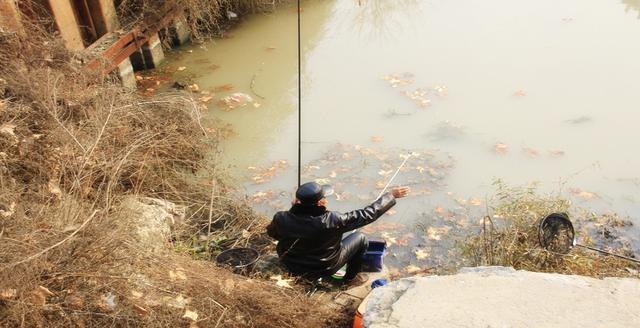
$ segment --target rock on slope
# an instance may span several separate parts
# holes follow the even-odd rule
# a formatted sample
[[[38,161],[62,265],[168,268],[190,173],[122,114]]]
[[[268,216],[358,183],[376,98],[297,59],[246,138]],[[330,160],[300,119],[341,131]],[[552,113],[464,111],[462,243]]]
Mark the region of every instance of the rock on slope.
[[[602,280],[587,277],[522,271],[504,267],[463,268],[458,274],[447,276],[414,277],[400,280],[382,288],[375,289],[369,299],[364,317],[364,325],[368,328],[425,327],[581,327],[640,327],[640,279],[624,278],[606,278]]]

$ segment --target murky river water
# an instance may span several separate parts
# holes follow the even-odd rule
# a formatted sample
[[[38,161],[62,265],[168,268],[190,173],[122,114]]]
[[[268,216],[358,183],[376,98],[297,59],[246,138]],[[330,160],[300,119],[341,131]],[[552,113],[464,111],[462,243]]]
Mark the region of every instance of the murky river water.
[[[321,0],[305,2],[302,15],[303,63],[302,110],[302,155],[306,180],[317,179],[335,184],[340,199],[331,201],[334,209],[345,210],[368,203],[409,150],[417,153],[398,177],[398,183],[413,184],[416,196],[401,201],[393,214],[368,232],[395,242],[396,263],[425,263],[411,254],[417,249],[445,248],[441,230],[420,233],[415,224],[439,225],[436,214],[443,208],[454,209],[464,221],[475,222],[473,209],[482,214],[493,181],[499,178],[512,185],[539,182],[541,192],[555,192],[572,199],[575,206],[600,212],[615,211],[640,225],[640,25],[640,0],[541,0],[537,1],[479,0]],[[184,48],[169,56],[168,65],[186,68],[174,74],[176,79],[190,79],[214,97],[209,103],[211,115],[231,124],[234,134],[223,143],[225,161],[260,209],[269,215],[276,209],[286,209],[297,180],[296,9],[284,7],[271,14],[250,16],[222,40]],[[216,101],[237,92],[250,95],[254,102],[234,109],[236,98],[223,105]],[[629,237],[639,250],[637,230],[631,229]],[[425,259],[429,265],[438,265],[438,259]]]

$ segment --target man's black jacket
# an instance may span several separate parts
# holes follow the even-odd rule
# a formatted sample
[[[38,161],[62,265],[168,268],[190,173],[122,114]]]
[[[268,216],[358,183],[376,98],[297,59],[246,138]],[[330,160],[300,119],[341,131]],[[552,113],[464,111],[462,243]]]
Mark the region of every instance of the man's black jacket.
[[[337,212],[329,211],[324,206],[296,204],[288,211],[282,211],[275,214],[273,220],[267,228],[267,233],[273,238],[278,240],[277,251],[281,261],[291,273],[296,274],[310,273],[315,274],[329,274],[340,268],[335,268],[339,257],[342,237],[343,233],[362,227],[375,221],[396,203],[394,196],[390,193],[386,193],[370,205],[361,209],[342,214]]]

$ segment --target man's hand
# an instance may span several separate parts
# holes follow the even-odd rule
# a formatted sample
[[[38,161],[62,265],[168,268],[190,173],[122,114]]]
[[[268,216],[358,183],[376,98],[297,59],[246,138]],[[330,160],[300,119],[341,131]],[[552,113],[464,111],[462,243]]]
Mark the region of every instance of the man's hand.
[[[396,187],[391,190],[392,195],[396,198],[402,198],[408,195],[410,191],[410,188],[405,186],[400,186],[402,187]]]

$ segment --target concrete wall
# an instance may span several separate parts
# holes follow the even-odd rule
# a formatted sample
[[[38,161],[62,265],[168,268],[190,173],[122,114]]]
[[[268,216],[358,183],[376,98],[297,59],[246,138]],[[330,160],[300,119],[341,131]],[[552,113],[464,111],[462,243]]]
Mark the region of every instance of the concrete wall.
[[[22,26],[19,12],[15,0],[0,0],[0,26],[10,31],[16,32],[21,30]]]
[[[61,36],[63,39],[67,48],[74,50],[81,50],[85,48],[80,28],[74,12],[71,0],[51,0],[49,2],[53,16]]]

